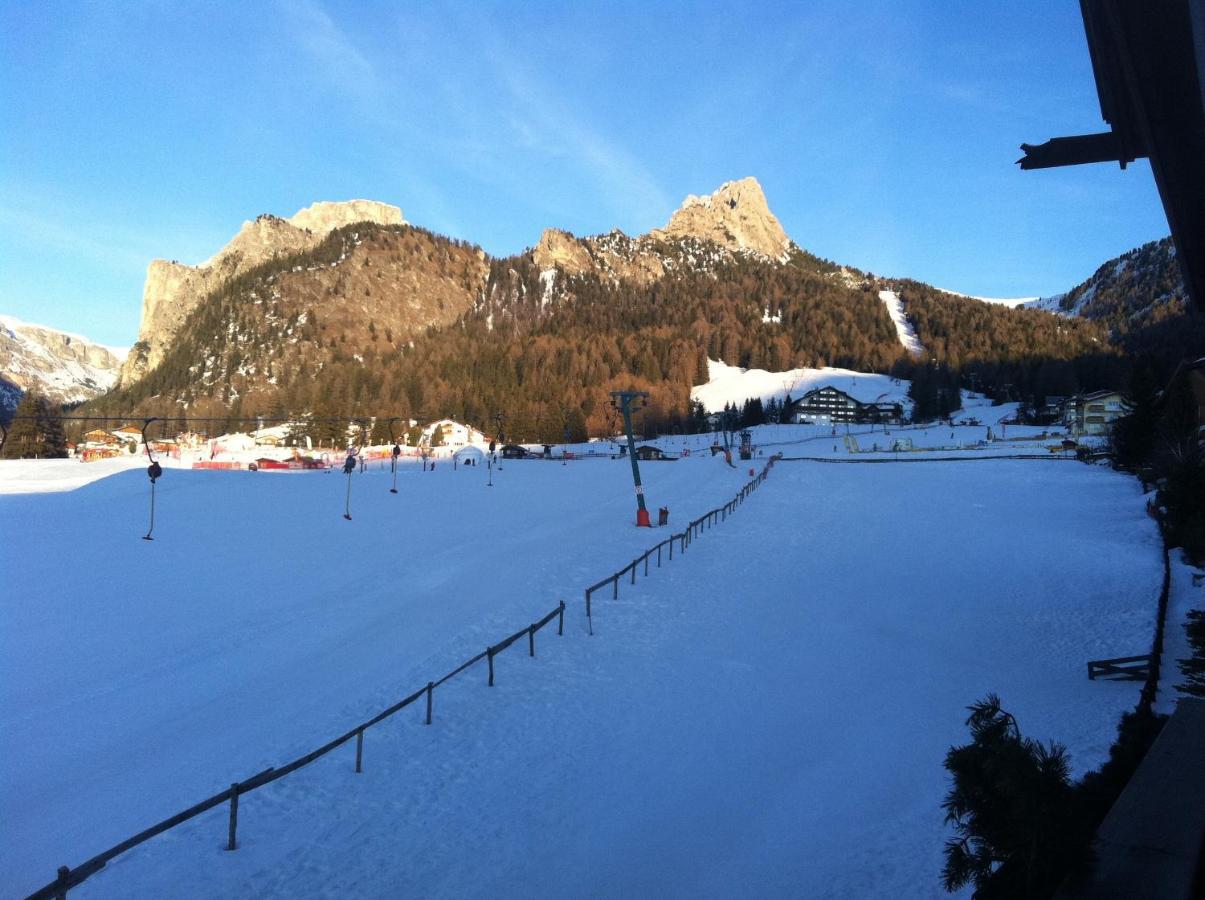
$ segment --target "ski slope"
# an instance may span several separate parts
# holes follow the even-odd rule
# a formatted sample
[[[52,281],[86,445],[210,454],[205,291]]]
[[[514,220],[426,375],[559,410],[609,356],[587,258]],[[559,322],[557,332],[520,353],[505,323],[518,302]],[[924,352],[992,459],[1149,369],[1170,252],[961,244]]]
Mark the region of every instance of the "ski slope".
[[[498,659],[497,686],[486,688],[483,666],[439,689],[431,728],[415,706],[367,733],[363,775],[344,749],[242,800],[238,852],[224,853],[226,808],[218,808],[124,855],[77,890],[80,897],[215,896],[649,896],[939,896],[945,748],[964,739],[965,705],[996,690],[1029,735],[1068,743],[1077,772],[1100,763],[1136,686],[1086,681],[1084,660],[1129,654],[1148,645],[1161,574],[1157,535],[1134,481],[1097,466],[1026,460],[879,467],[780,462],[765,485],[726,523],[696,539],[685,556],[595,606],[595,636],[585,635],[580,592],[662,537],[634,527],[629,462],[603,458],[570,462],[507,462],[487,489],[486,470],[405,467],[394,497],[384,470],[352,477],[352,522],[343,521],[344,475],[168,471],[160,482],[155,542],[145,542],[147,486],[142,471],[119,473],[66,493],[0,495],[0,545],[13,565],[0,606],[0,891],[19,896],[130,834],[242,778],[310,750],[567,600],[566,636],[541,632],[536,660],[514,647]],[[749,475],[698,452],[677,462],[641,465],[650,506],[668,505],[675,525],[731,498]]]
[[[897,336],[902,346],[911,354],[915,356],[923,353],[923,348],[914,329],[904,313],[901,300],[894,291],[884,290],[879,292],[879,298],[885,304],[896,330]]]

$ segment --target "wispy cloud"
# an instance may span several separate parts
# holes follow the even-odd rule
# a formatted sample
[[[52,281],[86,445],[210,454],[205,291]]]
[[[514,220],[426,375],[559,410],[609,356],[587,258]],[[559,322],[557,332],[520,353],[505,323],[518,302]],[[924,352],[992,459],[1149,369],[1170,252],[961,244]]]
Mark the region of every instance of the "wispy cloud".
[[[310,0],[291,0],[278,6],[287,28],[289,37],[304,54],[313,68],[313,74],[320,80],[345,93],[373,103],[379,95],[382,84],[375,67],[350,37],[320,5]]]
[[[7,200],[0,204],[0,243],[36,248],[41,252],[50,249],[59,251],[68,259],[85,259],[92,264],[117,274],[143,273],[155,254],[157,236],[137,233],[114,223],[82,222],[70,215],[48,215],[43,207],[15,204]]]
[[[512,52],[496,41],[485,40],[484,52],[509,100],[508,118],[512,139],[521,146],[548,156],[566,158],[578,167],[584,180],[593,184],[608,207],[626,214],[629,220],[659,224],[672,208],[672,201],[650,170],[637,156],[577,113],[572,102],[542,80]]]

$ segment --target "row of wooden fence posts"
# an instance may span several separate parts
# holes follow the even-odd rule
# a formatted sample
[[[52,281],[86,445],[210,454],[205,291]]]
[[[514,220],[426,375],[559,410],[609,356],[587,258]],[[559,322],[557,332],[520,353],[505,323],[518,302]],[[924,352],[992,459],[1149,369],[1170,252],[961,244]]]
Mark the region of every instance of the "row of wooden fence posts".
[[[649,560],[654,548],[657,553],[657,568],[662,566],[662,548],[667,545],[669,549],[668,560],[673,561],[675,541],[679,542],[679,552],[684,553],[696,534],[700,533],[705,528],[715,527],[717,516],[721,522],[726,521],[727,514],[741,504],[747,495],[763,481],[767,471],[763,470],[753,481],[745,485],[737,496],[722,507],[712,510],[699,519],[689,523],[682,534],[671,536],[632,561],[629,565],[612,576],[585,591],[585,608],[589,636],[593,635],[592,622],[592,597],[595,590],[604,586],[609,582],[612,586],[612,600],[618,599],[618,581],[623,574],[630,572],[630,583],[635,586],[638,566],[643,561],[645,577],[649,572]],[[768,464],[772,465],[773,457]]]
[[[234,782],[230,790],[227,852],[237,849],[237,825],[240,790],[240,783]],[[364,727],[356,730],[355,773],[362,774]],[[434,682],[429,681],[425,689],[426,699],[426,710],[425,725],[432,725]],[[494,687],[494,670],[493,659],[498,651],[492,646],[487,648],[486,654],[489,667],[488,686]],[[58,870],[59,880],[63,885],[57,896],[66,899],[66,880],[69,876],[70,868],[63,866]],[[534,658],[536,625],[532,623],[527,630],[530,657]],[[558,623],[557,632],[558,636],[563,636],[565,603],[561,600],[557,611]]]

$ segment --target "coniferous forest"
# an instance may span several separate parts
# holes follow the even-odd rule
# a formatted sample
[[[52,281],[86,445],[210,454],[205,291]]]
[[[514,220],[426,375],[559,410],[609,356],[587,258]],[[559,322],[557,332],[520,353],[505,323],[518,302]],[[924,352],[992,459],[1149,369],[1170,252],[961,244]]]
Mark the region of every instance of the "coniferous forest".
[[[656,247],[670,274],[646,284],[592,272],[543,278],[530,253],[492,260],[472,245],[409,226],[359,225],[336,231],[311,251],[267,262],[230,280],[193,310],[159,366],[139,381],[84,406],[87,415],[139,413],[167,417],[401,417],[426,421],[449,416],[488,430],[500,412],[512,438],[536,441],[612,433],[617,425],[607,392],[628,387],[651,393],[641,426],[647,432],[699,427],[689,403],[689,388],[706,380],[706,360],[777,371],[803,366],[834,366],[884,373],[938,387],[948,395],[954,386],[983,392],[997,399],[1032,401],[1127,383],[1130,359],[1103,323],[987,304],[907,280],[884,280],[795,251],[786,264],[743,253],[721,253],[706,264],[686,265],[692,247],[667,240]],[[896,290],[925,350],[917,359],[903,352],[878,290]],[[434,323],[417,328],[398,311],[412,299],[405,291],[421,291]],[[950,404],[937,402],[917,412],[940,416]]]

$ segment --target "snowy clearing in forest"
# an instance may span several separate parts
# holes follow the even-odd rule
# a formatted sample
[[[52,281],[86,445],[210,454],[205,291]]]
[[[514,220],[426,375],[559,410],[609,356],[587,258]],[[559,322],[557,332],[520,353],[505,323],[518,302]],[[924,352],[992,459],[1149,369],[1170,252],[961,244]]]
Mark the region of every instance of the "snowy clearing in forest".
[[[395,496],[382,469],[352,476],[352,522],[341,519],[347,480],[342,474],[167,471],[159,483],[155,541],[145,542],[147,483],[142,471],[123,472],[66,493],[0,495],[0,537],[8,574],[0,610],[0,891],[22,895],[127,836],[229,785],[315,748],[567,600],[565,636],[540,632],[534,660],[519,643],[496,658],[497,686],[488,689],[483,662],[437,690],[431,728],[419,703],[366,732],[363,774],[353,773],[354,744],[240,800],[239,851],[225,853],[225,805],[123,855],[71,894],[85,897],[200,896],[940,896],[945,749],[966,739],[965,706],[995,690],[1029,736],[1066,742],[1077,774],[1104,761],[1120,713],[1138,701],[1137,685],[1086,680],[1085,660],[1142,652],[1149,644],[1161,574],[1159,539],[1135,481],[1102,468],[1046,459],[866,466],[784,462],[732,517],[696,539],[684,555],[595,600],[595,636],[586,635],[580,593],[667,535],[636,528],[628,460],[596,460],[506,462],[487,488],[488,469],[404,467]],[[748,481],[748,468],[697,452],[676,462],[641,464],[650,508],[669,505],[673,528],[729,499]]]
[[[913,327],[905,315],[902,302],[894,291],[884,290],[879,292],[879,298],[886,306],[896,330],[898,339],[905,350],[915,356],[923,354],[923,348]]]

